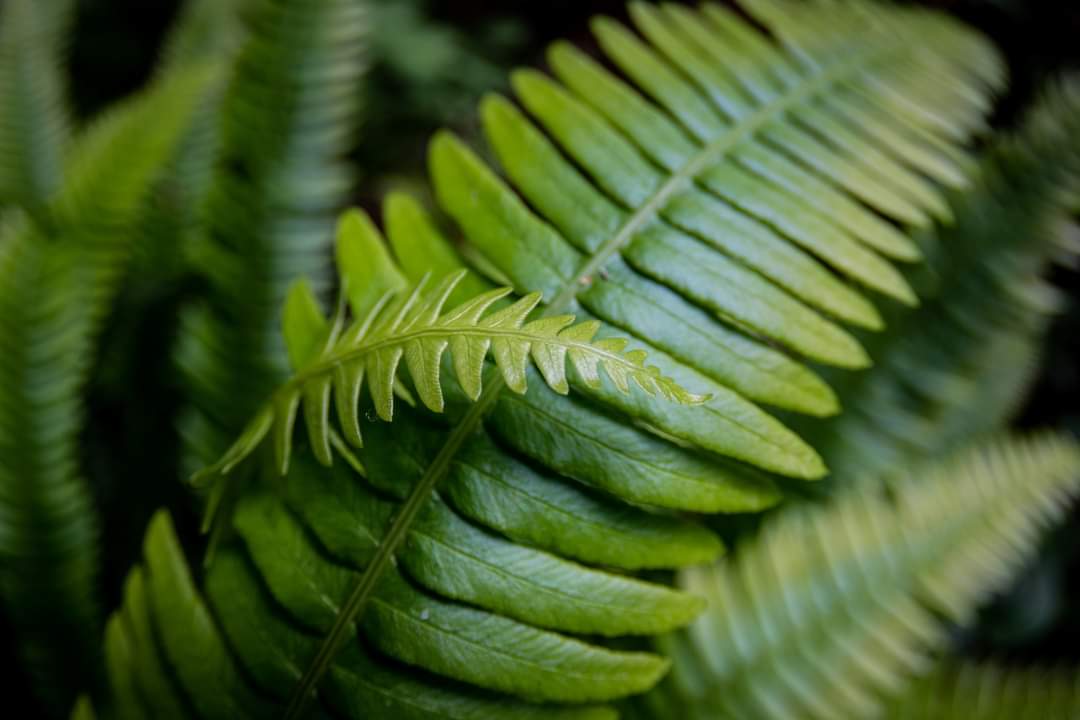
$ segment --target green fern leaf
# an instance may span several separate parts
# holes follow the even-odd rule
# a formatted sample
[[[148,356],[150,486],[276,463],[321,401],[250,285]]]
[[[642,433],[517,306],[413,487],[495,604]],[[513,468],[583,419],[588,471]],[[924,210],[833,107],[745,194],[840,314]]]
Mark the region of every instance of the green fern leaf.
[[[1015,668],[987,663],[960,664],[951,661],[915,682],[900,699],[890,705],[883,716],[889,720],[932,718],[939,720],[967,719],[972,720],[1031,720],[1074,717],[1080,714],[1080,676],[1075,669],[1053,669]]]
[[[927,651],[940,647],[948,636],[942,622],[969,623],[979,602],[1004,584],[1035,547],[1039,530],[1057,518],[1080,487],[1080,446],[1072,439],[1049,435],[993,442],[921,470],[910,470],[891,498],[855,487],[823,507],[803,508],[780,516],[726,566],[686,572],[680,586],[707,595],[712,608],[687,630],[661,643],[678,662],[656,703],[658,712],[668,703],[679,703],[688,718],[872,717],[882,708],[882,695],[896,695],[927,662]]]
[[[1017,133],[1000,139],[981,164],[976,184],[959,202],[955,225],[925,239],[929,264],[916,280],[925,304],[915,312],[897,312],[887,332],[869,342],[878,364],[866,373],[838,384],[837,392],[848,411],[837,419],[805,427],[805,434],[822,452],[840,482],[871,480],[916,458],[936,456],[1001,428],[1015,412],[1033,376],[1049,323],[1063,305],[1059,291],[1044,278],[1050,265],[1076,256],[1062,241],[1069,214],[1068,196],[1080,189],[1080,86],[1074,80],[1049,87]]]
[[[354,144],[360,111],[356,84],[365,70],[368,10],[363,0],[256,0],[243,16],[248,22],[220,114],[220,147],[205,206],[205,228],[188,250],[191,263],[205,276],[208,289],[204,302],[185,314],[178,352],[191,403],[180,423],[184,441],[183,464],[188,474],[208,464],[222,454],[268,394],[288,376],[287,354],[280,338],[280,310],[292,280],[307,275],[321,296],[330,288],[329,252],[335,218],[346,202],[353,180],[353,171],[343,160]],[[194,28],[177,44],[202,43],[198,18],[223,11],[215,2],[192,8]]]
[[[198,103],[216,75],[206,67],[164,78],[140,95],[99,119],[76,140],[59,189],[44,207],[50,222],[40,225],[19,209],[5,216],[0,234],[0,267],[7,279],[0,291],[0,503],[6,526],[0,542],[0,596],[19,634],[30,672],[41,682],[42,695],[66,710],[93,663],[97,629],[98,521],[92,495],[79,470],[79,442],[83,427],[82,393],[90,371],[97,336],[126,271],[137,239],[138,220],[151,186],[175,152]]]
[[[12,0],[4,3],[0,16],[0,101],[4,110],[0,118],[0,207],[13,203],[37,213],[61,186],[71,137],[71,121],[66,94],[66,82],[62,70],[67,32],[74,15],[75,0]]]
[[[485,131],[511,183],[504,181],[462,143],[444,132],[431,143],[430,164],[436,198],[465,235],[460,256],[427,224],[423,243],[444,246],[439,262],[453,265],[453,257],[483,258],[477,267],[507,277],[521,296],[540,291],[549,300],[544,313],[592,314],[604,325],[597,337],[630,336],[665,376],[712,399],[691,409],[656,401],[642,393],[624,394],[612,381],[581,389],[590,401],[559,397],[545,384],[531,383],[525,396],[486,390],[411,477],[400,509],[292,697],[290,716],[303,705],[379,589],[379,581],[431,494],[472,436],[485,424],[505,452],[631,501],[695,510],[759,509],[776,499],[768,480],[715,456],[726,456],[794,477],[816,478],[825,471],[814,451],[752,403],[768,394],[784,407],[799,407],[800,394],[775,391],[796,377],[780,352],[753,354],[763,339],[798,355],[848,368],[866,365],[864,349],[841,324],[876,327],[881,316],[854,283],[907,303],[913,295],[889,260],[915,257],[910,244],[897,243],[879,256],[879,247],[898,237],[859,202],[905,223],[924,224],[949,214],[939,190],[912,168],[895,143],[875,155],[863,124],[882,124],[905,136],[915,134],[926,153],[947,165],[963,155],[962,139],[979,129],[986,102],[973,102],[1001,84],[1000,62],[979,38],[941,18],[863,5],[828,6],[837,23],[826,26],[789,4],[754,3],[755,14],[784,44],[775,46],[759,34],[755,64],[770,81],[748,102],[751,75],[735,77],[720,57],[710,72],[674,47],[680,43],[702,56],[701,40],[676,27],[678,10],[635,10],[635,22],[650,44],[605,20],[595,27],[604,52],[638,88],[598,68],[615,94],[518,75],[517,94],[540,128],[504,101],[489,100],[482,109]],[[916,62],[920,81],[911,83],[896,61],[929,36],[940,42],[941,52]],[[739,358],[740,372],[717,372],[704,361],[699,336]],[[298,394],[262,416],[254,427],[267,434],[274,419],[295,417]],[[654,326],[664,316],[701,319],[693,334],[665,333]],[[630,468],[657,471],[696,491],[681,498],[673,486],[639,480]],[[856,94],[856,108],[816,113],[814,105],[831,95]],[[736,202],[708,183],[709,173],[726,173],[718,187],[749,174]],[[803,388],[819,387],[807,411],[827,414],[832,398],[806,373]],[[800,234],[775,220],[793,205],[809,218]],[[756,372],[777,378],[760,392],[745,368],[759,358],[775,361]],[[618,314],[617,294],[635,296],[648,313]],[[839,124],[838,141],[823,141],[813,122]],[[358,452],[361,467],[375,475],[381,452]],[[822,216],[819,206],[846,206],[851,221]],[[324,407],[324,387],[303,400],[306,409]],[[374,387],[386,413],[393,385]],[[276,423],[280,448],[291,435],[290,422]],[[722,22],[707,18],[703,23],[717,37],[727,34]]]
[[[198,113],[168,170],[155,187],[151,204],[141,221],[143,241],[138,246],[132,278],[135,284],[130,291],[129,314],[138,313],[153,301],[175,290],[179,282],[190,276],[192,247],[205,230],[206,219],[204,211],[222,143],[221,111],[229,83],[220,82],[208,91],[199,106]],[[158,78],[207,61],[219,62],[225,68],[231,67],[245,32],[240,15],[246,0],[189,0],[184,3],[165,40],[154,74]]]

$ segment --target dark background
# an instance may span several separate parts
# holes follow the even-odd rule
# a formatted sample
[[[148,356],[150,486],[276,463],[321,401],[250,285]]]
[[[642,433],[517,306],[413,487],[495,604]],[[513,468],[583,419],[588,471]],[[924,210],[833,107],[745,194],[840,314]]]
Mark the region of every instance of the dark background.
[[[623,0],[551,0],[547,2],[478,0],[383,0],[374,2],[379,27],[373,41],[374,66],[364,88],[367,100],[366,124],[355,158],[364,176],[356,202],[373,207],[388,186],[418,184],[427,137],[445,123],[467,133],[472,129],[472,108],[483,91],[504,89],[507,70],[517,65],[541,65],[545,45],[559,37],[589,45],[588,18],[599,13],[623,17]],[[166,358],[159,366],[122,364],[110,366],[114,382],[118,375],[129,390],[118,394],[105,385],[92,390],[90,404],[106,446],[128,451],[135,445],[146,463],[129,460],[131,465],[150,470],[141,484],[122,483],[123,495],[109,493],[108,463],[89,458],[90,476],[101,484],[106,515],[106,601],[114,607],[123,576],[138,555],[139,540],[149,513],[162,503],[183,507],[183,490],[175,477],[175,443],[154,442],[159,429],[135,419],[152,406],[167,424],[178,399],[167,362],[168,335],[152,314],[134,329],[150,357]],[[1069,612],[1080,607],[1080,508],[1066,524],[1048,536],[1038,561],[1024,572],[1013,589],[986,608],[978,625],[957,638],[970,653],[1026,662],[1080,664],[1080,612]],[[139,87],[147,78],[162,38],[179,5],[179,0],[81,0],[71,47],[71,91],[79,116],[85,118]],[[1011,90],[1001,101],[993,123],[998,127],[1011,127],[1047,75],[1080,67],[1080,4],[1069,0],[928,0],[922,3],[950,11],[989,34],[1006,54],[1012,74]],[[1042,373],[1018,422],[1024,426],[1069,426],[1080,433],[1080,273],[1057,269],[1054,279],[1070,293],[1071,305],[1052,330]],[[11,651],[10,628],[0,626],[0,671],[17,696],[5,698],[16,709],[23,683]],[[155,310],[166,318],[182,298],[183,289]],[[110,344],[125,332],[114,329],[106,336],[103,357],[110,358]],[[172,436],[168,427],[157,437]]]

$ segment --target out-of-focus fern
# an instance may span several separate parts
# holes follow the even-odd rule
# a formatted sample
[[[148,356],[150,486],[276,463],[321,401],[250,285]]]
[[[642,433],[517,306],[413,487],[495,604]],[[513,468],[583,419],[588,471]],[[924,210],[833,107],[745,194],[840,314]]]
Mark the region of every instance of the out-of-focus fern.
[[[1043,278],[1052,263],[1074,257],[1078,248],[1068,243],[1064,230],[1073,199],[1080,188],[1080,82],[1072,81],[1051,88],[1029,115],[1021,131],[998,142],[983,163],[975,187],[957,199],[957,223],[926,239],[928,263],[915,284],[924,303],[918,310],[889,317],[889,331],[867,341],[876,366],[836,387],[846,412],[807,433],[841,482],[870,479],[902,466],[909,459],[936,455],[1000,428],[1015,411],[1035,371],[1048,324],[1064,302],[1060,292]]]
[[[186,446],[185,465],[190,471],[206,464],[223,451],[266,396],[285,375],[288,367],[278,330],[280,308],[290,281],[301,274],[311,277],[320,295],[326,290],[334,221],[352,185],[352,171],[343,160],[353,143],[358,121],[359,77],[364,68],[367,9],[361,0],[257,0],[249,12],[251,32],[240,52],[224,105],[222,151],[209,195],[205,239],[194,248],[193,258],[207,280],[207,302],[187,317],[180,357],[193,404],[181,424]]]
[[[145,304],[148,296],[165,294],[189,269],[186,253],[190,253],[192,244],[205,228],[205,203],[221,146],[222,124],[221,111],[228,84],[220,82],[199,104],[198,113],[167,171],[155,187],[149,206],[141,221],[144,241],[139,244],[134,279],[140,285],[133,290],[139,297],[126,304],[138,307]],[[230,69],[245,37],[244,11],[254,0],[189,0],[181,6],[179,15],[165,40],[154,73],[159,77],[199,62],[217,61]]]
[[[942,621],[968,623],[979,603],[1004,584],[1035,547],[1041,529],[1058,518],[1080,486],[1080,446],[1072,439],[1049,435],[991,442],[933,465],[907,469],[891,498],[874,489],[851,487],[824,506],[803,506],[778,516],[728,562],[714,569],[684,571],[680,586],[708,597],[711,608],[691,626],[662,642],[675,664],[659,690],[639,703],[641,717],[730,718],[867,718],[879,715],[883,697],[900,693],[911,675],[925,668],[930,650],[939,649],[948,635]]]
[[[429,0],[371,0],[372,22],[379,30],[371,39],[372,70],[364,89],[367,104],[382,109],[365,119],[365,139],[358,149],[360,161],[374,183],[365,183],[361,190],[377,200],[381,183],[422,185],[423,145],[433,129],[445,124],[457,125],[470,117],[476,102],[484,93],[507,85],[504,69],[509,63],[509,57],[524,44],[529,30],[519,19],[470,24],[468,32],[437,17],[444,10]]]
[[[256,0],[186,0],[181,7],[168,36],[165,40],[160,54],[157,72],[165,72],[207,58],[234,54],[246,37],[247,30],[243,22],[244,17],[249,14]]]
[[[130,270],[101,336],[99,358],[87,398],[89,410],[99,421],[88,426],[83,444],[88,481],[97,489],[103,513],[109,518],[104,537],[104,581],[116,582],[126,574],[150,513],[163,504],[174,504],[189,494],[176,480],[180,443],[176,431],[176,408],[183,402],[173,360],[180,309],[196,288],[188,256],[193,242],[204,228],[206,196],[220,146],[221,104],[228,84],[219,81],[205,88],[185,133],[168,164],[154,182],[140,211]],[[244,33],[241,15],[249,0],[187,0],[181,7],[160,51],[152,82],[160,81],[194,64],[218,62],[226,77]]]
[[[63,65],[68,26],[72,20],[75,0],[8,0],[0,8],[0,114],[0,207],[15,204],[37,211],[60,188],[71,132]]]
[[[882,717],[887,720],[1063,720],[1080,717],[1080,673],[1075,669],[1016,668],[988,663],[964,664],[949,662],[912,684],[898,700],[890,703]]]
[[[4,215],[0,244],[0,267],[5,281],[0,287],[0,560],[0,595],[18,633],[28,666],[40,682],[41,695],[57,709],[68,709],[71,693],[93,675],[98,621],[97,564],[98,521],[91,494],[79,471],[78,438],[83,422],[81,394],[94,358],[95,340],[129,262],[137,233],[137,222],[150,188],[178,146],[204,89],[214,81],[214,69],[205,67],[165,78],[138,97],[94,122],[75,142],[57,190],[40,205],[35,217],[19,209]]]

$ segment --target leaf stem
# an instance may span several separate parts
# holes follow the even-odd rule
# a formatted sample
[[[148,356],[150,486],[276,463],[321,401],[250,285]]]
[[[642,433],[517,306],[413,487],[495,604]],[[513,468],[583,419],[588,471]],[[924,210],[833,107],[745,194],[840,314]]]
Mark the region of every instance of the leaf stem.
[[[556,334],[549,337],[540,337],[515,328],[494,328],[477,326],[456,328],[434,327],[411,331],[359,346],[337,355],[333,355],[295,374],[278,392],[285,392],[290,388],[306,384],[311,378],[330,372],[340,365],[385,348],[403,345],[410,341],[428,337],[473,336],[484,339],[498,337],[512,338],[529,342],[539,342],[568,349],[577,349],[583,352],[602,357],[605,363],[619,365],[635,371],[642,369],[625,358],[622,354],[601,349],[589,342],[564,338]],[[546,317],[557,313],[553,303],[544,309],[542,314]]]

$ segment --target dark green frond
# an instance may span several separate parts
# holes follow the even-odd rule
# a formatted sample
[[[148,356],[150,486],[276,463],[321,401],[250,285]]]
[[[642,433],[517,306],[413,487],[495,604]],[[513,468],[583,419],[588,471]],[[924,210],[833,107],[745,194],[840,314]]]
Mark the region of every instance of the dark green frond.
[[[193,245],[206,229],[206,202],[222,144],[221,110],[229,83],[221,82],[210,89],[199,105],[198,113],[165,175],[159,180],[141,223],[143,240],[137,248],[134,297],[129,304],[141,309],[150,299],[168,292],[190,268],[189,257]],[[251,0],[189,0],[181,7],[180,14],[166,39],[155,73],[159,77],[205,62],[218,62],[225,68],[231,68],[246,33],[241,12]]]
[[[929,264],[917,283],[924,303],[916,312],[896,314],[887,332],[869,344],[877,366],[837,387],[845,413],[811,431],[809,436],[840,481],[871,479],[905,465],[910,459],[937,455],[998,429],[1012,416],[1036,368],[1046,330],[1064,299],[1044,277],[1051,264],[1077,254],[1065,241],[1070,197],[1080,190],[1080,83],[1052,86],[1016,135],[1001,139],[983,162],[974,188],[958,199],[957,223],[927,240]]]
[[[205,577],[206,597],[196,589],[166,513],[155,517],[147,533],[143,564],[128,577],[123,608],[110,619],[107,639],[107,672],[113,684],[112,708],[117,716],[236,718],[269,716],[273,700],[283,701],[302,668],[318,650],[318,628],[333,618],[333,609],[351,573],[347,556],[329,557],[306,540],[298,521],[275,497],[253,495],[240,512],[240,523],[247,547],[225,547]],[[544,693],[544,674],[555,677],[567,693],[603,695],[604,685],[586,687],[582,680],[606,668],[611,687],[647,681],[665,666],[659,658],[638,653],[610,651],[434,598],[399,575],[379,597],[380,616],[369,621],[370,643],[352,643],[333,665],[313,716],[397,720],[403,718],[613,720],[614,713],[604,708],[529,704],[454,681],[444,680],[386,659],[383,651],[473,677],[486,672],[490,682],[519,684]],[[547,647],[547,662],[522,666],[511,647],[522,640]],[[325,593],[321,602],[305,603],[297,579]],[[503,641],[489,643],[482,638],[490,633]],[[306,480],[328,476],[317,469]],[[657,586],[652,592],[678,595]],[[424,532],[440,533],[437,523]],[[609,582],[631,583],[611,575]]]
[[[208,200],[206,238],[193,248],[194,261],[206,276],[208,293],[205,304],[186,316],[180,362],[187,378],[192,406],[181,424],[186,446],[186,465],[192,472],[220,455],[266,397],[287,375],[288,366],[280,336],[280,309],[293,278],[311,277],[319,294],[324,295],[330,281],[329,262],[335,217],[345,203],[354,178],[344,158],[353,145],[358,124],[359,80],[365,66],[366,6],[359,0],[257,0],[250,11],[250,33],[239,54],[223,108],[222,150]]]
[[[66,80],[63,72],[68,26],[72,20],[75,0],[6,0],[0,8],[0,165],[0,208],[13,203],[37,212],[60,187],[71,133],[71,119],[66,97]]]
[[[646,717],[722,718],[876,718],[884,696],[897,695],[928,662],[928,651],[938,649],[947,637],[943,622],[968,623],[979,603],[1003,585],[1032,552],[1042,529],[1059,517],[1080,486],[1080,446],[1073,439],[1046,435],[988,443],[938,464],[909,470],[892,496],[852,487],[822,507],[801,507],[780,515],[727,563],[713,569],[685,571],[680,587],[707,596],[711,607],[690,628],[660,642],[674,662],[674,670],[659,691],[640,705]]]
[[[0,362],[0,540],[0,595],[19,635],[29,669],[41,683],[42,695],[64,710],[70,707],[70,694],[92,676],[98,627],[97,557],[98,521],[92,497],[78,466],[78,439],[83,426],[82,393],[94,357],[96,337],[126,270],[137,235],[137,220],[150,188],[177,147],[203,91],[214,78],[212,70],[205,68],[172,77],[95,122],[76,140],[64,173],[64,182],[44,209],[49,225],[40,225],[20,210],[5,215],[0,246]]]

